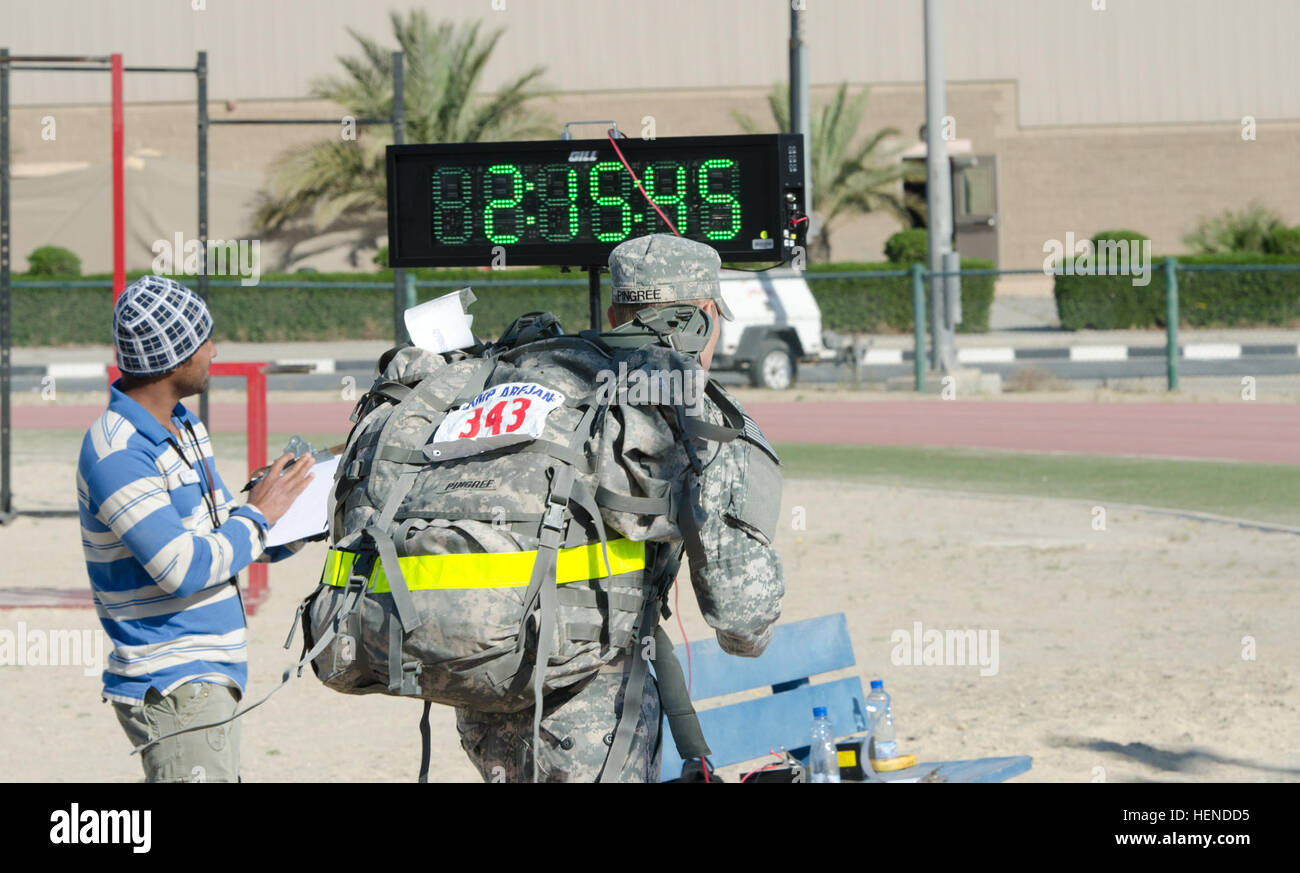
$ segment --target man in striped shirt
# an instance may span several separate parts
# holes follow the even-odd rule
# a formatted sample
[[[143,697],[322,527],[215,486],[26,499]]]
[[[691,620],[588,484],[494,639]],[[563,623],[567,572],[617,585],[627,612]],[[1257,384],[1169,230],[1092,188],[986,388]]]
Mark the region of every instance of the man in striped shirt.
[[[77,482],[82,538],[96,609],[114,647],[104,674],[103,697],[111,703],[134,746],[183,727],[222,720],[233,714],[247,682],[246,624],[235,575],[256,560],[278,560],[301,548],[301,543],[264,549],[265,533],[308,484],[309,455],[284,472],[291,455],[281,456],[240,507],[217,474],[210,442],[202,422],[179,401],[206,389],[210,364],[217,353],[211,339],[212,319],[204,301],[177,281],[148,275],[124,290],[114,309],[114,342],[122,378],[111,387],[109,407],[87,432],[80,453]],[[141,754],[147,781],[238,781],[238,723],[159,741]]]

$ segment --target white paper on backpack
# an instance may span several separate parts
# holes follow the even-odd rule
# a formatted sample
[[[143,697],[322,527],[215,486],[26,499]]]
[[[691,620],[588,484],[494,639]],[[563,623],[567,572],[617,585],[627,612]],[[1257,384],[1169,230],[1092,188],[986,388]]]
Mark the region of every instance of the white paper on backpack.
[[[476,299],[470,288],[463,288],[405,310],[403,317],[409,335],[413,344],[430,352],[441,353],[474,345],[476,341],[470,327],[474,317],[465,313],[465,308]]]

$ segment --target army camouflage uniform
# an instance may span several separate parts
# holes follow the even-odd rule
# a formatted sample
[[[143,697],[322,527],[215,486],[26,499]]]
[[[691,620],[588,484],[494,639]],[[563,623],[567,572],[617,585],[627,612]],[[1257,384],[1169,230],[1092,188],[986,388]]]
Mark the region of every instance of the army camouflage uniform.
[[[724,442],[693,441],[703,471],[699,484],[700,536],[707,562],[702,568],[691,567],[691,582],[703,616],[716,633],[720,647],[730,654],[754,658],[764,652],[779,614],[784,588],[782,564],[771,542],[779,509],[780,479],[775,467],[751,461],[751,453],[771,450],[747,417],[746,437]],[[542,781],[594,781],[602,772],[620,713],[632,659],[644,656],[644,648],[635,647],[633,652],[616,658],[588,680],[548,695],[543,711],[538,770]],[[713,248],[678,237],[656,235],[631,240],[617,247],[609,257],[615,302],[655,304],[712,298],[729,319],[718,283],[719,258]],[[532,777],[533,708],[511,713],[488,713],[457,706],[457,724],[463,747],[486,782],[529,781]],[[652,675],[646,681],[632,749],[619,767],[619,782],[658,782],[662,737],[659,693]],[[681,541],[658,544],[651,577],[658,581],[676,578],[685,548]],[[720,425],[726,420],[710,398],[703,398],[703,421]],[[757,478],[766,493],[749,493]],[[768,517],[754,525],[755,511]]]

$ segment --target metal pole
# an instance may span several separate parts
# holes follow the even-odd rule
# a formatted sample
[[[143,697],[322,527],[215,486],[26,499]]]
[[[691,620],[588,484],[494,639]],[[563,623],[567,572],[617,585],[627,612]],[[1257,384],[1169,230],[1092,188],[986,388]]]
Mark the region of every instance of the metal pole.
[[[803,20],[804,0],[796,0],[790,4],[789,73],[789,105],[790,133],[803,134],[805,160],[804,165],[804,214],[808,216],[810,222],[804,239],[810,240],[820,232],[820,221],[814,216],[812,178],[812,148],[810,124],[808,65],[807,51],[803,39]]]
[[[405,276],[404,287],[404,306],[407,310],[417,305],[417,293],[414,275],[403,270]]]
[[[392,124],[394,145],[404,144],[404,63],[403,52],[392,52],[393,83]],[[394,344],[399,345],[408,340],[404,319],[406,296],[406,272],[404,268],[394,268],[393,298],[394,314]],[[390,254],[394,241],[390,239],[389,244]]]
[[[209,127],[207,83],[208,69],[206,51],[199,51],[197,57],[196,69],[197,85],[197,149],[198,171],[198,231],[200,246],[198,284],[199,295],[205,302],[209,302],[209,283],[207,258],[208,220],[208,134]],[[200,419],[207,425],[209,421],[209,394],[206,388],[200,396]]]
[[[591,329],[597,332],[601,332],[601,316],[600,312],[601,298],[600,266],[596,265],[587,267],[588,277],[589,307],[589,314]]]
[[[926,391],[925,318],[924,267],[918,263],[914,263],[911,268],[911,275],[913,298],[914,322],[914,387],[917,392]]]
[[[267,463],[268,420],[267,415],[267,377],[265,371],[265,363],[255,362],[246,365],[246,420],[248,428],[248,462],[250,471],[264,467]],[[256,611],[261,602],[268,596],[268,565],[264,563],[252,563],[248,569],[248,607],[250,614]]]
[[[215,125],[331,125],[337,128],[340,124],[340,118],[330,119],[211,119],[208,124]],[[354,119],[356,125],[368,125],[375,124],[392,125],[392,116],[380,119],[360,118]]]
[[[56,62],[73,63],[99,63],[108,64],[111,60],[111,56],[81,55],[26,55],[8,56],[6,51],[6,59],[0,63]]]
[[[0,62],[0,522],[5,522],[12,513],[10,392],[11,386],[11,317],[10,204],[9,79],[10,69],[8,63]],[[0,59],[6,58],[10,52],[7,48],[0,48]]]
[[[125,287],[125,212],[124,189],[124,123],[123,100],[123,55],[114,53],[111,57],[111,89],[113,224],[113,254],[114,262],[113,299],[115,303]]]
[[[948,251],[943,254],[942,268],[945,275],[941,283],[944,290],[944,323],[946,331],[955,339],[955,332],[962,319],[961,292],[960,258],[957,252]]]
[[[930,324],[932,336],[932,365],[937,372],[952,372],[956,365],[952,332],[947,329],[944,317],[943,280],[933,274],[942,271],[943,254],[951,250],[952,220],[951,173],[942,128],[946,111],[942,32],[942,0],[925,0],[924,7],[927,195],[928,263],[931,276],[931,301]]]
[[[1165,280],[1167,335],[1166,355],[1167,363],[1167,391],[1179,391],[1178,363],[1179,359],[1179,341],[1178,337],[1179,319],[1179,306],[1177,268],[1176,258],[1167,258],[1163,264]]]

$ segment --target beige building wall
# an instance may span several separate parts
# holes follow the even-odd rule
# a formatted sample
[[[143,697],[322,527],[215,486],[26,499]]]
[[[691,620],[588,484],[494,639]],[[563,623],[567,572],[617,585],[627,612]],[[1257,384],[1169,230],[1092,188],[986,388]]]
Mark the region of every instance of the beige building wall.
[[[496,57],[510,60],[488,69],[485,85],[493,89],[518,71],[543,64],[549,84],[560,92],[627,91],[765,87],[786,76],[789,0],[234,0],[6,0],[0,7],[0,43],[17,53],[123,53],[128,64],[192,65],[197,50],[209,51],[213,98],[273,99],[307,97],[312,79],[337,73],[336,56],[354,51],[348,28],[392,44],[386,12],[423,8],[435,19],[480,22],[485,31],[504,28]],[[946,74],[951,82],[1017,81],[1019,122],[1025,127],[1227,121],[1249,114],[1264,119],[1300,118],[1300,63],[1293,45],[1300,28],[1300,2],[1282,0],[951,0],[944,5]],[[812,82],[914,83],[923,80],[922,0],[804,0]],[[27,74],[14,86],[17,103],[97,103],[107,100],[107,81],[101,76]],[[137,102],[192,100],[194,84],[183,77],[140,75],[129,80],[126,99]]]
[[[1212,0],[1106,0],[965,0],[945,4],[949,113],[975,153],[996,155],[999,175],[1001,267],[1041,266],[1045,241],[1119,226],[1148,233],[1157,253],[1180,252],[1182,237],[1201,216],[1258,201],[1300,224],[1300,63],[1286,42],[1300,30],[1300,3],[1265,0],[1230,5]],[[767,124],[766,92],[786,74],[787,0],[658,0],[655,15],[637,15],[635,3],[588,0],[508,0],[495,12],[493,0],[379,4],[330,0],[261,2],[162,0],[110,3],[10,0],[0,6],[0,41],[16,52],[125,52],[129,63],[185,64],[200,47],[211,51],[211,117],[341,117],[341,108],[303,97],[313,77],[337,72],[336,56],[354,51],[347,26],[391,42],[382,9],[413,7],[506,29],[488,71],[490,84],[542,62],[559,96],[538,103],[558,123],[568,119],[612,118],[633,137],[650,115],[660,136],[736,133],[735,109]],[[89,271],[111,266],[107,200],[109,144],[106,74],[14,74],[14,250],[21,267],[29,250],[47,242],[66,245],[81,255]],[[864,133],[886,126],[898,129],[897,148],[914,145],[923,115],[920,0],[807,0],[814,107],[841,81],[873,87]],[[128,75],[126,130],[130,267],[148,267],[153,239],[196,234],[194,83],[187,76]],[[214,126],[211,131],[212,237],[253,237],[250,216],[270,162],[286,149],[338,132],[331,128]],[[366,247],[382,241],[336,233],[320,240],[264,247],[265,265],[333,269],[369,264]],[[884,241],[899,225],[883,214],[838,222],[831,231],[836,260],[880,260]],[[1244,115],[1255,119],[1255,140],[1242,139]],[[49,118],[58,126],[54,141],[41,137]],[[75,175],[32,177],[61,166]]]

